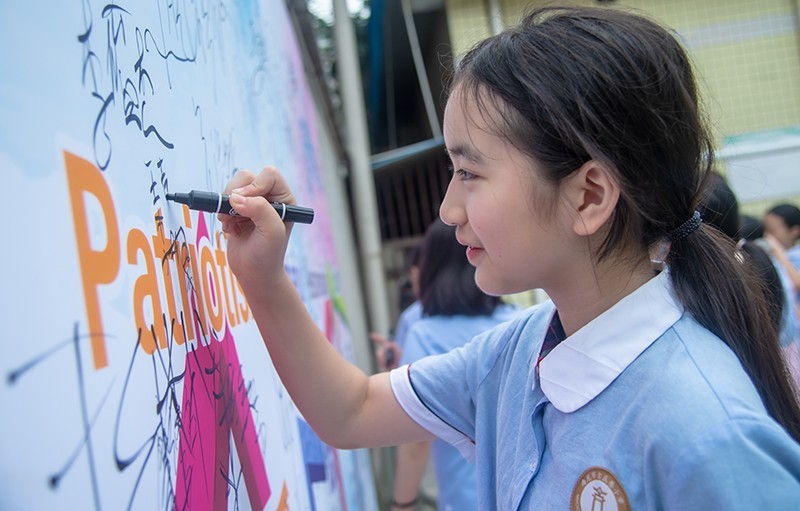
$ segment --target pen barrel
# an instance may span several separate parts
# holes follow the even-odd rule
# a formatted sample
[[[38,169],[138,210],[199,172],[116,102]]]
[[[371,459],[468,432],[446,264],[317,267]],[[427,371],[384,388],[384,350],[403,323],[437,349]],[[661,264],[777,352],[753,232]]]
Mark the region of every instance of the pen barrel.
[[[192,209],[209,212],[231,214],[227,211],[231,209],[226,196],[213,192],[205,192],[194,190],[187,194],[189,199],[188,206]]]
[[[169,199],[182,203],[187,204],[191,209],[214,213],[220,213],[228,215],[238,215],[238,212],[230,205],[229,195],[225,195],[214,192],[193,190],[186,194],[170,194]],[[287,205],[277,202],[270,202],[272,206],[280,216],[283,221],[288,222],[311,224],[314,218],[314,210],[306,207],[291,205]]]
[[[299,206],[287,205],[280,203],[271,203],[275,210],[281,217],[283,221],[296,223],[311,224],[314,218],[314,210],[310,208]]]

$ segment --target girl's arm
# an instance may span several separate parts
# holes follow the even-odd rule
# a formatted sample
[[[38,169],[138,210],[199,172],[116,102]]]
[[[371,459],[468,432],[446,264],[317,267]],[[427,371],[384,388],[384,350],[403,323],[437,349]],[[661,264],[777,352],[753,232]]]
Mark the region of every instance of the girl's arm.
[[[246,293],[254,317],[278,373],[292,398],[305,418],[324,442],[339,448],[373,447],[429,439],[433,436],[415,423],[400,407],[391,388],[388,372],[369,377],[339,354],[309,316],[296,289],[287,278],[264,293]]]
[[[240,216],[220,216],[227,241],[228,261],[242,288],[279,376],[304,417],[323,441],[337,448],[369,447],[433,439],[432,435],[407,416],[396,400],[391,389],[388,372],[369,377],[339,354],[316,326],[284,268],[283,260],[292,224],[284,224],[267,201],[277,201],[294,205],[293,194],[276,168],[268,167],[258,175],[243,171],[237,173],[226,188],[226,192],[231,194],[230,202]]]
[[[416,509],[415,505],[402,505],[416,502],[419,495],[420,486],[430,454],[431,442],[421,442],[417,443],[400,445],[397,449],[397,457],[391,509],[411,508]]]
[[[790,281],[792,284],[795,292],[800,291],[800,271],[791,263],[785,250],[779,241],[771,235],[766,234],[763,239],[768,242],[771,253],[783,268],[788,276]]]

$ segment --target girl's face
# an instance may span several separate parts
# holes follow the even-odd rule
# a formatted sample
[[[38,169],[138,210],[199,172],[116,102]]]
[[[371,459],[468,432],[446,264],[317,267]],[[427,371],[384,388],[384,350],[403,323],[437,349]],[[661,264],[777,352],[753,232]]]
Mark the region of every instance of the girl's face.
[[[467,258],[476,269],[476,283],[486,294],[499,295],[539,288],[547,290],[550,285],[567,275],[581,253],[585,253],[586,246],[576,243],[571,227],[571,217],[562,202],[556,199],[557,188],[539,176],[536,162],[493,133],[483,114],[476,107],[472,98],[465,99],[457,87],[448,102],[444,118],[444,134],[446,147],[453,164],[453,175],[440,211],[440,216],[445,223],[456,226],[457,239],[466,249]],[[548,199],[537,202],[536,197]],[[492,116],[501,115],[495,111]]]
[[[785,221],[781,216],[773,214],[766,214],[763,220],[764,230],[765,234],[769,234],[776,238],[785,248],[790,248],[795,244],[800,234],[800,227],[796,227],[791,229],[786,225]]]

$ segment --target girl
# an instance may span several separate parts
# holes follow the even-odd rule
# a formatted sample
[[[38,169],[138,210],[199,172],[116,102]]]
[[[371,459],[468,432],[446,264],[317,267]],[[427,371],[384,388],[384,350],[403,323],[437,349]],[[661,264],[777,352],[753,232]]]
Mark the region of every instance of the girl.
[[[428,228],[421,245],[418,287],[423,314],[409,329],[401,363],[412,363],[426,356],[448,352],[467,343],[476,335],[512,318],[518,309],[505,304],[497,297],[484,294],[476,285],[474,279],[475,269],[468,263],[462,247],[455,238],[455,229],[436,219]],[[411,508],[417,503],[418,489],[430,453],[437,483],[437,508],[441,511],[467,511],[477,509],[476,478],[475,466],[464,459],[457,450],[442,440],[400,445],[397,451],[397,467],[391,507],[397,510]]]
[[[800,235],[800,209],[790,204],[780,204],[770,209],[765,215],[763,220],[765,235],[765,239],[769,242],[773,255],[779,262],[783,270],[789,277],[795,291],[795,302],[800,296],[800,246],[796,245]]]
[[[552,299],[477,337],[464,347],[369,378],[338,355],[310,320],[282,265],[289,231],[266,201],[294,202],[291,190],[274,167],[256,175],[239,171],[228,185],[232,204],[244,217],[223,218],[229,260],[240,281],[277,370],[304,416],[324,441],[339,448],[376,446],[443,438],[477,463],[479,509],[791,509],[800,501],[800,415],[781,360],[776,333],[749,270],[735,259],[733,242],[702,223],[695,208],[712,161],[712,142],[701,121],[694,82],[687,56],[671,34],[646,18],[611,9],[546,7],[530,13],[519,26],[480,43],[459,62],[445,114],[445,142],[455,170],[439,214],[455,228],[483,292],[498,295],[542,287]],[[648,253],[661,243],[670,243],[665,269],[655,276]]]
[[[779,242],[786,252],[789,259],[796,268],[800,266],[800,246],[795,245],[800,238],[800,208],[790,204],[784,203],[772,207],[765,215],[763,220],[766,232]]]
[[[792,287],[776,259],[772,258],[770,245],[761,238],[762,228],[759,221],[754,219],[747,219],[739,214],[738,200],[723,176],[715,172],[710,172],[707,178],[704,196],[699,207],[704,222],[716,228],[735,241],[740,259],[747,258],[753,271],[762,281],[770,320],[778,331],[779,344],[790,376],[790,380],[796,391],[800,391],[800,348],[797,341],[797,319],[794,313]]]

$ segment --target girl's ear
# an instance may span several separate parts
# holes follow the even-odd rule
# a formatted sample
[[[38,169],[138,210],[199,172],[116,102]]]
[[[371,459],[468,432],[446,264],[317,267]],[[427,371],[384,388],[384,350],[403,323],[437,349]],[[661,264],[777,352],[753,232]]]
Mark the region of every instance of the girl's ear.
[[[573,229],[576,234],[582,236],[587,236],[595,234],[603,228],[611,217],[618,202],[620,194],[620,188],[611,170],[605,165],[595,160],[589,160],[567,178],[566,188],[567,196],[576,214],[573,224]]]

